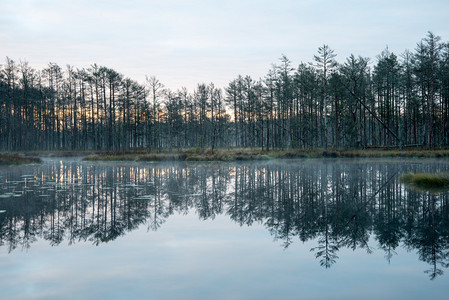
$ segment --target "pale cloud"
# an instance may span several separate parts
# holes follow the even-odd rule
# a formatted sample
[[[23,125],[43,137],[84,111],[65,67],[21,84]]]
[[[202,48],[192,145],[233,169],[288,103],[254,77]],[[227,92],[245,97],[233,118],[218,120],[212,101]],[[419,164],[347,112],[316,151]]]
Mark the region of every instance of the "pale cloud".
[[[224,1],[200,0],[187,1],[175,0],[133,1],[103,0],[99,1],[85,0],[1,0],[0,5],[0,56],[28,60],[32,66],[40,67],[51,61],[61,65],[70,64],[80,68],[95,63],[114,68],[125,75],[142,82],[146,75],[156,75],[170,88],[185,86],[192,90],[198,82],[215,82],[217,86],[224,86],[238,74],[247,74],[256,78],[263,77],[272,63],[277,63],[280,56],[285,53],[295,65],[302,61],[311,61],[319,45],[328,44],[338,55],[338,60],[342,61],[352,53],[374,59],[388,44],[391,51],[399,53],[407,49],[413,50],[417,42],[430,30],[448,41],[449,2],[433,0],[425,1],[402,0],[392,1],[349,1],[237,0]]]

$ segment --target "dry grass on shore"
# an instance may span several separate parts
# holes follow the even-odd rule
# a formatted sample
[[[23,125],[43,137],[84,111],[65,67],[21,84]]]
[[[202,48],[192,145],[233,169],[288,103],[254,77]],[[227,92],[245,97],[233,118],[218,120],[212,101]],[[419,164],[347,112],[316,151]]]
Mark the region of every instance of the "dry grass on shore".
[[[139,152],[135,153],[131,152],[125,153],[106,153],[94,154],[86,156],[83,160],[96,161],[232,161],[255,160],[283,159],[288,158],[320,158],[327,157],[342,158],[346,157],[350,158],[379,157],[406,157],[429,158],[449,157],[449,150],[384,150],[380,149],[358,150],[332,150],[324,151],[321,149],[312,149],[272,150],[268,151],[257,148],[232,148],[216,149],[213,153],[208,149],[202,150],[195,148],[171,152]]]

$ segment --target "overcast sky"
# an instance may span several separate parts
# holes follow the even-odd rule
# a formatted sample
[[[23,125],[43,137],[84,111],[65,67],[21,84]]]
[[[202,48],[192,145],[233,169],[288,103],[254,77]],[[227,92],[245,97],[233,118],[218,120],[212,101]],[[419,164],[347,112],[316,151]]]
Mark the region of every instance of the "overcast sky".
[[[449,41],[449,0],[356,0],[352,1],[322,0],[221,0],[0,0],[0,63],[4,63],[7,56],[17,61],[26,59],[32,67],[40,69],[52,61],[63,67],[68,64],[78,68],[88,67],[94,63],[112,68],[128,77],[143,83],[146,75],[158,77],[168,88],[176,89],[184,86],[192,91],[199,82],[214,82],[217,87],[224,87],[238,75],[249,75],[256,79],[264,76],[273,63],[278,63],[282,54],[286,55],[295,67],[301,62],[311,62],[319,46],[327,43],[337,54],[337,60],[343,62],[351,53],[371,58],[372,61],[387,46],[398,55],[406,49],[413,50],[418,42],[430,31],[441,37],[444,42]]]

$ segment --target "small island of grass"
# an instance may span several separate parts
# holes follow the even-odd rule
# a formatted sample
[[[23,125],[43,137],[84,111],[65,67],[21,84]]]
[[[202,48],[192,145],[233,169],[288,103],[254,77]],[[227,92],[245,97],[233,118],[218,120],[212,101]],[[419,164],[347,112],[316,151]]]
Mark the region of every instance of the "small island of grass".
[[[408,173],[401,176],[401,180],[405,183],[414,185],[423,188],[445,188],[449,187],[449,174],[441,174],[419,173]]]

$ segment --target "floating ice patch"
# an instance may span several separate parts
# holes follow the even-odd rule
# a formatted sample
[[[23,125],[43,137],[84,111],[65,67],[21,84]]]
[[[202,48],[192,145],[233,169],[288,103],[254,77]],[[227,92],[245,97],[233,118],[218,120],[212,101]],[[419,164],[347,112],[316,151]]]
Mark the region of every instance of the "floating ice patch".
[[[71,184],[76,183],[78,183],[76,182],[80,179],[76,178],[72,178],[74,179],[66,178],[68,179],[64,179],[64,182],[69,183],[73,183]]]
[[[12,193],[4,193],[6,194],[1,194],[0,197],[1,198],[3,199],[12,197],[14,194]]]
[[[0,210],[0,214],[3,213],[7,212],[5,211],[7,210]]]
[[[137,200],[149,200],[154,198],[154,196],[152,195],[142,195],[135,198]]]

